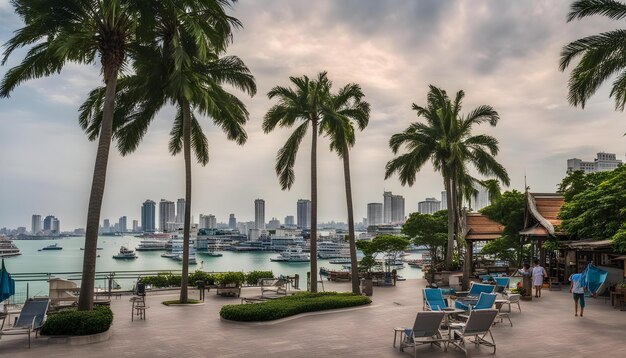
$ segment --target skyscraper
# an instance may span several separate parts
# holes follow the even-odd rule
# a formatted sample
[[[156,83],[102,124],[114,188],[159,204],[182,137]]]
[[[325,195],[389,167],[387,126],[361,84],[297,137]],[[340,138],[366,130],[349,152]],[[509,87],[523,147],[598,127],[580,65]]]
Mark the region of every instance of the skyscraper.
[[[447,191],[443,190],[442,192],[441,190],[441,210],[447,210]]]
[[[175,213],[175,209],[176,209],[174,201],[169,201],[165,199],[161,199],[159,206],[159,229],[163,232],[168,232],[168,223],[174,223],[177,219]]]
[[[392,195],[391,200],[391,222],[396,223],[403,223],[405,214],[405,201],[402,195]]]
[[[425,201],[422,201],[418,203],[418,212],[422,214],[432,214],[440,210],[441,210],[441,202],[439,201],[435,198],[426,198]]]
[[[119,218],[118,222],[118,226],[119,232],[124,233],[128,231],[127,228],[127,217],[125,216],[123,216]]]
[[[310,200],[299,199],[297,203],[297,227],[303,229],[307,229],[311,227],[311,204]]]
[[[368,203],[367,206],[367,224],[373,226],[383,224],[383,204],[381,203]]]
[[[32,215],[31,232],[34,236],[35,235],[41,231],[42,224],[41,215]]]
[[[232,229],[236,229],[237,227],[237,221],[234,213],[231,213],[229,216],[229,228]]]
[[[616,154],[612,153],[607,153],[601,152],[597,153],[596,157],[593,162],[583,161],[577,158],[572,158],[567,160],[567,174],[571,173],[575,171],[582,170],[585,174],[595,172],[605,171],[609,171],[615,169],[618,165],[622,164],[622,161],[616,158]]]
[[[265,229],[265,201],[262,199],[256,199],[255,202],[255,228],[258,229]]]
[[[156,211],[156,203],[151,200],[147,200],[142,204],[141,214],[141,218],[142,228],[144,232],[154,232],[156,229],[155,225]]]
[[[133,220],[132,223],[132,232],[136,232],[140,231],[137,229],[139,229],[138,220]]]
[[[392,222],[392,192],[388,192],[386,190],[383,194],[383,223],[387,224]]]
[[[276,229],[280,228],[280,221],[276,218],[274,217],[268,222],[267,229]]]
[[[51,231],[52,229],[52,223],[55,218],[53,215],[49,215],[45,217],[43,221],[43,230],[46,231]]]
[[[55,217],[52,221],[51,230],[52,233],[58,234],[61,232],[60,227],[60,220]]]
[[[290,215],[287,215],[284,220],[285,226],[289,227],[290,226],[294,226],[294,216]]]
[[[110,227],[110,223],[109,219],[104,219],[103,222],[103,228],[102,232],[105,233],[109,233],[111,231]]]
[[[185,203],[186,203],[185,199],[181,198],[179,198],[176,203],[176,220],[175,218],[176,223],[182,223],[184,222],[185,214]]]

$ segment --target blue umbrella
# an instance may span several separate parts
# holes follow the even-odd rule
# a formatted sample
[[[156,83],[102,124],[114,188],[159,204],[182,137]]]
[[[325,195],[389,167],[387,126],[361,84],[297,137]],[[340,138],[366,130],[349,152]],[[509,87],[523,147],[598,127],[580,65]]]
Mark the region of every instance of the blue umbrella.
[[[0,271],[0,302],[1,302],[7,299],[11,296],[15,294],[15,281],[11,277],[5,267],[4,260],[2,258],[2,265]]]

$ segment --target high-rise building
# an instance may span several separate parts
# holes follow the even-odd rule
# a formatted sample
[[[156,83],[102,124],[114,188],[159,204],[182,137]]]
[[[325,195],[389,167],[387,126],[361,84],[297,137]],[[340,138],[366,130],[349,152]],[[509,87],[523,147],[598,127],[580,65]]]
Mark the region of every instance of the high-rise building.
[[[431,198],[426,198],[425,201],[418,202],[418,212],[422,214],[432,214],[436,212],[441,210],[441,202],[432,196]]]
[[[441,192],[441,209],[439,210],[447,210],[447,192],[448,191],[444,190],[442,191]]]
[[[621,160],[616,159],[616,154],[612,153],[599,152],[593,162],[589,162],[583,161],[577,158],[567,159],[567,172],[568,174],[575,171],[582,170],[585,174],[594,172],[609,171],[615,169],[619,164],[623,164]]]
[[[103,227],[102,232],[105,233],[109,233],[111,230],[110,226],[110,222],[109,219],[104,219],[103,222]]]
[[[297,203],[297,227],[302,229],[306,229],[311,228],[311,200],[299,199]]]
[[[383,223],[387,224],[392,222],[392,192],[388,192],[386,190],[383,194]]]
[[[119,232],[124,233],[128,231],[127,228],[127,217],[125,216],[123,216],[119,218],[118,222],[118,226]]]
[[[367,224],[372,226],[379,225],[383,224],[383,204],[381,203],[368,203],[367,206]]]
[[[255,228],[258,229],[265,229],[265,201],[262,199],[256,199],[255,202]]]
[[[141,214],[141,218],[142,228],[144,232],[154,232],[156,229],[155,221],[156,215],[156,203],[151,200],[147,200],[142,204]]]
[[[52,230],[53,222],[56,218],[52,215],[49,215],[45,217],[43,221],[43,231],[47,232],[51,232]]]
[[[280,228],[280,222],[277,218],[273,217],[269,222],[267,226],[267,229],[275,229]]]
[[[60,226],[60,220],[55,217],[52,221],[51,230],[52,233],[59,234],[61,233]]]
[[[476,195],[471,197],[471,202],[469,202],[465,199],[463,199],[463,206],[467,208],[471,208],[472,211],[476,211],[480,210],[485,207],[491,205],[491,201],[487,189],[482,186],[479,186],[475,188],[477,191]]]
[[[402,195],[392,195],[391,206],[391,222],[396,223],[403,223],[405,218],[405,201]]]
[[[185,203],[186,203],[185,199],[181,198],[179,198],[176,203],[176,217],[175,219],[176,223],[184,223],[185,213]]]
[[[168,223],[173,223],[177,221],[175,210],[176,208],[174,201],[169,201],[165,199],[161,199],[159,206],[159,229],[163,232],[168,232]]]
[[[231,213],[229,216],[229,227],[230,229],[234,229],[237,228],[237,221],[234,213]]]
[[[284,220],[285,226],[290,227],[288,226],[293,226],[295,225],[294,220],[294,216],[290,215],[287,215]]]
[[[42,225],[41,215],[32,215],[31,232],[34,235],[38,234],[41,231]]]
[[[199,228],[202,229],[206,229],[215,228],[217,227],[217,223],[216,218],[214,215],[210,214],[208,215],[204,215],[200,214],[199,221]]]
[[[132,232],[136,232],[140,231],[137,229],[139,229],[138,220],[133,220],[132,223]]]

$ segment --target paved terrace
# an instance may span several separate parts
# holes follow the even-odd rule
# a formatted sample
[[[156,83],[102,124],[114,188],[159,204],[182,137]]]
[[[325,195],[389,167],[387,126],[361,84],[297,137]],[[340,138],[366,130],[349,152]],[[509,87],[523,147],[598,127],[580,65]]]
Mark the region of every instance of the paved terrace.
[[[221,305],[232,303],[240,303],[239,299],[216,296],[213,290],[208,296],[204,305],[168,307],[159,304],[164,300],[178,298],[175,292],[151,294],[147,297],[149,307],[146,321],[136,320],[131,322],[129,297],[111,301],[115,316],[110,341],[80,346],[47,343],[47,339],[33,339],[32,349],[28,350],[26,336],[3,337],[0,341],[0,357],[60,357],[321,357],[412,357],[412,350],[402,353],[392,347],[393,327],[412,325],[416,312],[422,310],[421,288],[425,285],[425,280],[408,280],[395,287],[374,287],[373,305],[367,308],[307,316],[272,324],[240,324],[221,321],[218,314]],[[497,357],[626,357],[626,313],[614,309],[602,299],[589,299],[584,317],[574,317],[572,299],[567,291],[545,291],[542,298],[527,302],[521,302],[522,313],[514,311],[511,317],[515,327],[500,323],[492,329],[497,345]],[[425,346],[419,348],[418,355],[432,357],[463,357],[462,352],[452,348],[447,354],[436,347]],[[489,348],[469,346],[471,357],[492,357]],[[348,291],[349,284],[324,283],[327,290]],[[250,288],[243,291],[242,296],[258,296],[260,290]],[[189,297],[197,299],[197,291],[192,290]]]

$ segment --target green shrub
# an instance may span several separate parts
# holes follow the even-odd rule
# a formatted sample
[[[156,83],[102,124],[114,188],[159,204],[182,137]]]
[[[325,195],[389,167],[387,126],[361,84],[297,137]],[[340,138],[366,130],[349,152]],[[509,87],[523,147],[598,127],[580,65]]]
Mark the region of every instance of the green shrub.
[[[163,301],[162,304],[167,306],[172,305],[180,304],[180,300],[169,300],[167,301]],[[191,299],[188,299],[186,304],[198,304],[203,302],[203,301]]]
[[[274,278],[274,275],[272,271],[252,271],[245,275],[245,280],[248,285],[258,285],[259,280],[263,278]]]
[[[368,297],[351,293],[342,293],[332,292],[312,293],[304,292],[256,304],[224,305],[220,311],[220,316],[225,319],[236,321],[252,322],[255,321],[270,321],[302,313],[358,306],[372,303]]]
[[[231,284],[242,285],[245,280],[245,278],[243,272],[229,272],[222,274],[218,279],[217,277],[217,282],[221,285],[227,285]]]
[[[113,319],[113,314],[109,306],[97,306],[91,311],[81,311],[75,310],[63,311],[48,317],[43,326],[41,331],[42,335],[56,336],[57,335],[73,335],[77,336],[94,334],[107,331],[112,323]]]
[[[195,272],[189,275],[189,284],[191,285],[195,285],[197,280],[198,281],[204,281],[207,286],[210,286],[215,284],[216,278],[217,278],[219,274],[212,274],[202,271],[195,271]]]

